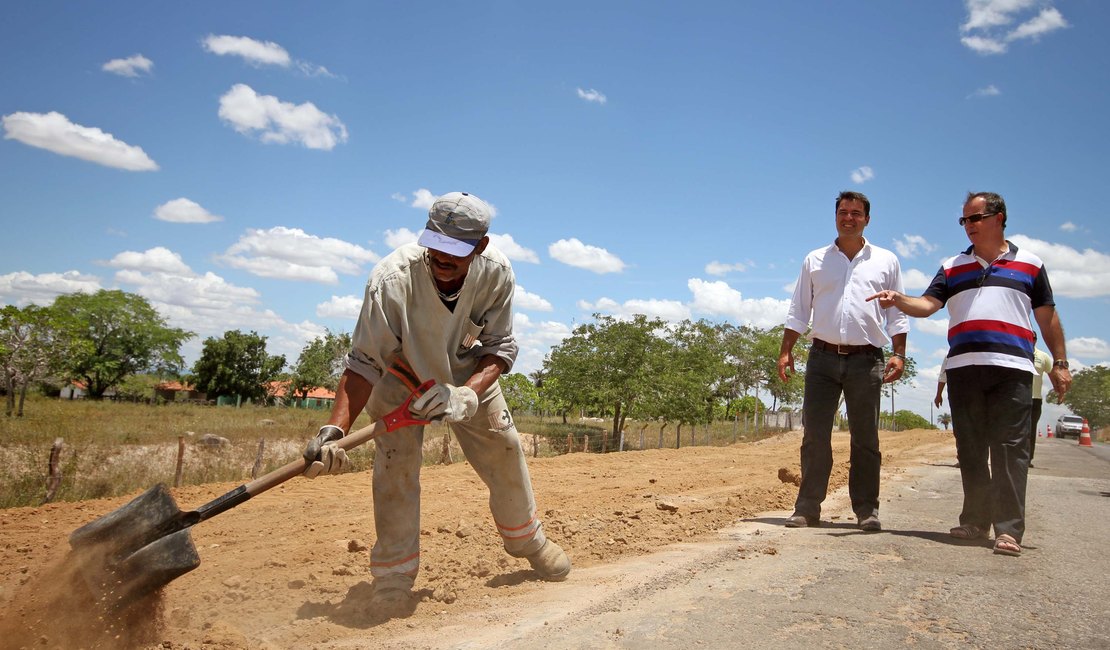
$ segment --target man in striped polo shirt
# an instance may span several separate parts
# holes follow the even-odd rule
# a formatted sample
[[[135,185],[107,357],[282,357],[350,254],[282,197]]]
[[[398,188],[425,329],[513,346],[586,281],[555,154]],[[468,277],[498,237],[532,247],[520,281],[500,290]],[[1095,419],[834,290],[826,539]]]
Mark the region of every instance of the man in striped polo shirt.
[[[1062,327],[1044,264],[1036,255],[1018,248],[1004,237],[1007,216],[1005,202],[997,193],[969,193],[959,221],[972,245],[962,253],[944,262],[922,297],[909,297],[894,291],[881,291],[867,300],[877,299],[882,307],[894,306],[913,317],[928,317],[946,305],[949,313],[948,337],[950,348],[946,361],[949,397],[964,493],[960,524],[949,532],[957,539],[986,539],[992,523],[995,531],[994,553],[1019,556],[1025,527],[1025,503],[1029,456],[1028,435],[1031,418],[1035,336],[1031,320],[1035,320],[1054,361],[1049,377],[1061,401],[1071,382]]]

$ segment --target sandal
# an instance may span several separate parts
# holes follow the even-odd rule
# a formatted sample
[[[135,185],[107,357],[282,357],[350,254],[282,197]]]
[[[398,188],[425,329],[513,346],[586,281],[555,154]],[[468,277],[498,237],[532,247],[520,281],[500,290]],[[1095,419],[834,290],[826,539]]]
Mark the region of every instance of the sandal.
[[[962,540],[967,540],[986,539],[988,536],[988,531],[973,524],[962,524],[950,530],[950,537]]]
[[[1002,534],[996,536],[993,548],[993,553],[998,554],[1012,556],[1021,556],[1022,548],[1015,538],[1007,534]]]

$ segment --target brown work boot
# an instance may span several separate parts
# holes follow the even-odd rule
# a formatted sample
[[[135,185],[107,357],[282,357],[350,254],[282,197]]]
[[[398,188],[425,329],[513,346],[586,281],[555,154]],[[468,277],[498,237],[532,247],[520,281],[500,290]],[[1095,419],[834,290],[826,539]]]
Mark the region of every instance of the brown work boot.
[[[384,618],[396,618],[410,615],[415,611],[416,599],[412,589],[414,582],[414,577],[401,574],[393,574],[376,578],[372,582],[373,591],[369,603],[370,614]]]
[[[548,539],[539,550],[526,557],[532,567],[544,580],[556,582],[565,580],[571,569],[571,563],[568,557],[561,547]]]

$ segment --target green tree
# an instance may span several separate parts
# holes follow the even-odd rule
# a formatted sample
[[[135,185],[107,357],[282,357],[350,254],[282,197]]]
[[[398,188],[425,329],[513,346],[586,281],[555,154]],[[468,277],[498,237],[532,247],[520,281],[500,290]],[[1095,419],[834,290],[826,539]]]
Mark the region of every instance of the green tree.
[[[951,414],[947,413],[942,413],[937,416],[937,421],[947,430],[948,427],[952,420]]]
[[[771,410],[776,411],[782,407],[801,403],[804,392],[804,365],[808,360],[808,345],[800,343],[795,345],[794,352],[796,373],[788,375],[788,382],[783,382],[778,376],[778,360],[784,330],[784,326],[777,326],[766,330],[753,329],[754,339],[751,344],[753,370],[758,381],[765,385],[772,398]]]
[[[567,415],[573,405],[565,400],[565,392],[560,390],[557,378],[550,375],[541,369],[534,372],[529,376],[537,390],[537,408],[541,417],[547,413],[553,413],[561,416],[563,424],[567,424]]]
[[[344,357],[351,348],[351,335],[347,333],[336,334],[328,330],[323,337],[317,337],[303,348],[291,374],[291,391],[305,399],[315,388],[325,388],[333,392],[337,389],[339,380],[344,368]]]
[[[651,375],[655,367],[651,362],[662,346],[660,335],[666,323],[660,319],[649,319],[643,315],[635,315],[632,320],[619,320],[609,316],[594,314],[595,322],[578,326],[569,337],[551,350],[544,363],[544,376],[555,380],[548,385],[554,399],[597,413],[612,416],[611,435],[616,439],[627,414],[656,379]],[[601,451],[607,451],[610,431],[602,439]]]
[[[121,398],[136,402],[146,402],[153,400],[155,388],[163,380],[156,375],[146,374],[136,374],[126,377],[116,388],[117,395]]]
[[[925,418],[914,412],[906,410],[899,410],[894,414],[893,419],[896,430],[903,431],[911,429],[935,429],[936,427]]]
[[[503,394],[510,411],[514,413],[534,412],[538,410],[540,401],[538,389],[529,377],[521,373],[511,373],[500,377],[499,383]]]
[[[32,382],[62,373],[66,361],[72,356],[77,344],[69,329],[69,320],[60,312],[52,307],[41,307],[33,304],[22,308],[8,305],[0,309],[0,372],[7,395],[5,415],[23,417],[27,389]]]
[[[67,365],[69,377],[84,380],[90,398],[99,399],[109,389],[117,385],[128,375],[145,372],[174,373],[183,365],[179,347],[195,334],[181,329],[168,327],[156,310],[141,296],[117,290],[100,290],[93,294],[76,293],[59,296],[52,307],[72,321],[75,346]]]
[[[238,396],[256,401],[264,401],[268,396],[268,384],[278,378],[285,364],[285,357],[281,355],[272,356],[266,353],[266,337],[253,332],[245,334],[238,330],[226,331],[222,338],[209,337],[204,342],[201,355],[193,367],[193,375],[189,378],[199,391],[207,393],[210,399],[225,396]]]
[[[649,361],[656,384],[655,399],[650,401],[659,411],[658,415],[665,420],[677,422],[676,448],[681,445],[681,429],[684,424],[694,425],[711,421],[717,396],[717,388],[722,382],[725,366],[717,329],[704,321],[692,322],[686,320],[673,327],[664,344],[657,347],[657,353]]]
[[[1103,366],[1091,366],[1076,373],[1069,389],[1065,395],[1064,402],[1076,415],[1086,418],[1090,427],[1095,430],[1110,424],[1110,368]],[[1055,403],[1058,399],[1055,391],[1050,391],[1047,400]]]

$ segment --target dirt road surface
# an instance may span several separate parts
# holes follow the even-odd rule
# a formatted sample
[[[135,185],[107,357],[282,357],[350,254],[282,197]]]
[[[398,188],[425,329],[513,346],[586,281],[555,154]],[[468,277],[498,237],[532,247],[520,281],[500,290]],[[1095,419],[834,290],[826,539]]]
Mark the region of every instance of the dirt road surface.
[[[553,647],[623,647],[620,628],[597,633],[596,644],[556,640],[569,611],[577,617],[614,611],[614,603],[661,598],[669,583],[687,582],[718,559],[754,559],[767,572],[781,559],[781,519],[736,537],[737,523],[771,521],[765,514],[790,510],[797,488],[789,480],[797,473],[800,432],[791,432],[758,443],[599,455],[579,454],[529,460],[539,506],[548,534],[566,549],[576,567],[565,584],[540,582],[525,562],[505,555],[491,525],[485,488],[465,463],[423,468],[422,570],[415,586],[421,601],[410,616],[384,620],[366,607],[370,584],[368,547],[374,542],[369,472],[311,480],[296,479],[194,528],[192,534],[202,559],[201,567],[169,584],[158,602],[127,620],[98,616],[95,608],[81,607],[84,590],[67,555],[66,537],[73,529],[127,502],[125,498],[0,511],[0,637],[5,647],[299,648],[390,648],[497,647],[518,638]],[[938,431],[883,432],[884,480],[888,483],[926,466],[950,466],[954,459],[950,435]],[[847,501],[835,498],[826,503],[824,518],[827,532],[857,533]],[[175,489],[175,500],[189,510],[234,487],[227,484]],[[841,490],[847,481],[848,437],[834,435],[835,465],[830,490]],[[955,519],[959,501],[947,505],[944,516]],[[955,469],[945,480],[959,491]],[[705,551],[691,561],[690,547]]]

